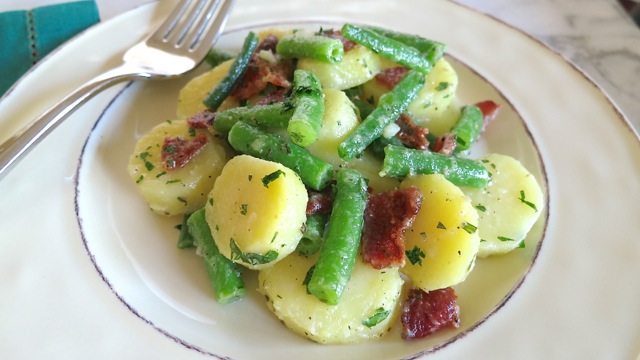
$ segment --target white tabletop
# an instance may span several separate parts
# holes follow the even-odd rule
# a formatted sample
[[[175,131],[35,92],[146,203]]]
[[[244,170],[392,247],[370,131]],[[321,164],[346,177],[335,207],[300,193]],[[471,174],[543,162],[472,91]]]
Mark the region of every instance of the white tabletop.
[[[603,0],[586,2],[579,0],[455,0],[458,2],[491,15],[534,36],[571,61],[583,71],[611,97],[613,101],[634,126],[636,131],[640,132],[640,28],[636,26],[616,0]],[[101,19],[106,20],[126,11],[154,0],[97,0]],[[64,2],[66,0],[0,0],[0,11],[28,8],[43,5]],[[242,6],[242,0],[236,6]]]

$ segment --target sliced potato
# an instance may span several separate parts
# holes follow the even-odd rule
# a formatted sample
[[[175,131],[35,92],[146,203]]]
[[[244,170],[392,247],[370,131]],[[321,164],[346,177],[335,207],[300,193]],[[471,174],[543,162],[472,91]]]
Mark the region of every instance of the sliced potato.
[[[227,152],[220,140],[204,130],[190,129],[185,120],[176,120],[164,122],[156,126],[138,140],[129,159],[128,168],[129,175],[135,182],[140,192],[152,211],[159,214],[169,216],[190,213],[203,207],[215,181],[227,160]],[[167,171],[162,161],[162,148],[166,137],[178,137],[189,140],[202,134],[207,135],[207,142],[192,159],[188,161],[184,167]]]
[[[377,270],[362,262],[359,255],[350,279],[338,305],[332,306],[318,300],[315,296],[308,294],[303,282],[308,271],[315,262],[317,257],[308,258],[294,253],[274,266],[259,272],[259,291],[267,297],[269,307],[282,322],[294,332],[319,343],[327,344],[356,343],[381,337],[387,332],[399,309],[398,304],[403,282],[397,269],[390,269]]]
[[[224,62],[210,70],[192,79],[180,90],[177,107],[177,117],[181,119],[185,119],[201,112],[207,108],[202,102],[206,97],[223,78],[227,74],[232,63],[233,63],[233,58]],[[220,111],[227,108],[235,107],[239,105],[232,97],[228,97],[220,107]]]
[[[414,186],[420,190],[423,196],[422,206],[413,224],[405,233],[405,246],[407,253],[407,261],[401,271],[411,279],[415,286],[427,291],[449,287],[457,284],[463,281],[474,266],[480,240],[477,230],[478,220],[478,213],[467,196],[456,186],[439,174],[432,175],[419,175],[405,179],[401,184],[402,188]]]
[[[409,105],[406,112],[410,114],[417,123],[428,128],[430,132],[438,136],[448,132],[457,120],[458,114],[456,108],[452,106],[458,84],[458,75],[448,61],[441,59],[434,66],[425,79],[425,84],[414,100]],[[363,92],[362,99],[368,99],[372,98],[376,104],[380,96],[390,90],[374,79],[363,84]]]
[[[376,74],[385,69],[390,67],[397,66],[395,63],[381,56],[361,45],[358,45],[346,52],[341,62],[333,64],[306,58],[298,59],[297,68],[312,72],[318,76],[323,88],[331,88],[343,90],[363,84],[373,78]]]
[[[497,254],[504,254],[520,246],[527,234],[539,217],[544,207],[544,199],[542,191],[535,177],[517,160],[509,156],[497,154],[490,154],[479,159],[492,175],[491,180],[487,186],[479,189],[469,188],[463,188],[464,192],[471,198],[472,203],[479,211],[479,235],[482,240],[480,244],[479,256],[484,257]]]
[[[293,171],[278,163],[264,160],[245,155],[241,155],[233,158],[225,165],[210,194],[206,207],[206,217],[216,244],[223,255],[234,261],[252,269],[258,269],[270,266],[294,251],[303,233],[302,229],[306,219],[307,191],[299,176]]]

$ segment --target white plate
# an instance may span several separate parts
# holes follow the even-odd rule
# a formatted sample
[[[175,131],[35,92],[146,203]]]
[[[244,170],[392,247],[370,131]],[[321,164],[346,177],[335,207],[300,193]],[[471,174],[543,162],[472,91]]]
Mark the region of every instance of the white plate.
[[[634,218],[639,212],[640,142],[629,126],[602,92],[562,58],[525,35],[489,17],[450,2],[346,1],[329,6],[325,0],[269,4],[239,0],[229,26],[231,33],[219,45],[238,44],[244,28],[267,24],[368,22],[445,41],[461,75],[461,97],[469,102],[491,97],[502,101],[508,108],[490,128],[480,150],[507,153],[521,159],[542,180],[548,180],[549,216],[543,243],[537,244],[545,222],[541,221],[526,249],[503,259],[486,261],[459,291],[464,328],[419,341],[402,342],[393,331],[381,341],[354,346],[320,346],[288,333],[266,309],[257,294],[223,309],[213,303],[199,259],[190,252],[175,250],[174,222],[149,216],[123,170],[135,138],[157,121],[173,116],[175,92],[185,80],[145,83],[112,89],[92,100],[52,134],[0,184],[4,199],[0,206],[1,276],[3,295],[0,299],[0,347],[6,358],[44,357],[77,358],[95,357],[110,358],[202,358],[201,353],[234,358],[410,358],[427,351],[429,358],[633,358],[640,347],[639,305],[640,242],[636,241],[640,225]],[[5,137],[67,91],[118,61],[123,51],[156,26],[171,7],[171,2],[148,5],[91,29],[36,66],[0,103],[0,134]]]

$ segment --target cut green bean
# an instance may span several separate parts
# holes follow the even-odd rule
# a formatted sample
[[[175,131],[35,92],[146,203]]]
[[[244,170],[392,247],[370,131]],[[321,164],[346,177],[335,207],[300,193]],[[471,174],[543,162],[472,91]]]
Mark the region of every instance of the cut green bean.
[[[333,175],[333,169],[332,165],[321,160],[313,155],[307,150],[276,134],[268,133],[252,125],[242,122],[237,122],[231,129],[228,134],[228,140],[231,146],[238,152],[259,158],[280,163],[296,172],[306,186],[316,190],[323,190],[332,179]]]
[[[338,153],[341,158],[345,160],[350,160],[359,155],[377,138],[381,136],[385,127],[389,124],[395,121],[417,95],[424,85],[425,79],[424,75],[411,69],[396,86],[390,91],[381,96],[375,109],[364,120],[338,147]]]
[[[477,139],[482,129],[483,123],[483,115],[481,110],[475,105],[467,105],[462,107],[460,116],[458,121],[451,130],[451,134],[455,135],[456,147],[456,151],[461,151],[468,150]]]
[[[194,241],[197,247],[197,253],[204,258],[206,270],[217,301],[223,305],[231,303],[240,299],[246,294],[246,290],[241,273],[235,264],[220,253],[211,234],[211,231],[205,217],[205,209],[203,208],[193,213],[187,221],[189,229],[194,238]]]
[[[362,175],[356,170],[346,168],[338,171],[336,177],[336,192],[325,238],[319,256],[307,285],[307,290],[321,301],[331,305],[337,305],[350,277],[355,264],[361,237],[364,220],[364,212],[367,200],[367,184]]]
[[[276,47],[276,52],[285,58],[308,58],[329,63],[337,63],[341,61],[344,55],[344,48],[342,42],[338,39],[317,35],[308,35],[297,33],[296,34],[285,36],[280,39]]]
[[[190,215],[191,214],[184,214],[183,217],[182,222],[179,226],[180,233],[178,237],[177,246],[180,249],[184,249],[194,247],[194,241],[193,237],[189,231],[187,221]]]
[[[247,68],[253,54],[258,44],[258,36],[253,32],[249,32],[244,42],[241,50],[230,67],[229,71],[203,101],[205,106],[212,111],[216,111],[222,103],[231,93],[234,87],[241,78]]]
[[[387,145],[384,150],[385,154],[381,171],[379,176],[385,176],[398,178],[402,178],[418,174],[441,174],[448,180],[458,186],[464,186],[478,188],[486,186],[490,178],[490,174],[482,164],[474,160],[445,155],[428,151],[419,150],[393,145]]]
[[[300,146],[307,146],[316,141],[319,135],[322,125],[324,113],[324,101],[321,87],[319,79],[313,73],[299,69],[294,71],[293,86],[293,97],[294,111],[288,123],[287,131],[293,142]]]
[[[214,48],[212,48],[208,53],[205,58],[206,62],[213,67],[215,67],[220,64],[235,57],[236,55],[231,53],[227,51]]]
[[[282,129],[286,128],[293,113],[293,108],[289,102],[279,102],[271,104],[259,105],[248,107],[240,107],[232,108],[222,111],[216,113],[213,123],[213,128],[219,132],[225,133],[229,131],[236,122],[241,121],[255,125],[261,128],[274,129]]]
[[[328,216],[327,214],[308,214],[305,224],[305,230],[296,250],[303,256],[311,256],[321,249],[324,231]]]
[[[433,67],[432,62],[426,59],[424,55],[414,47],[406,45],[401,42],[379,34],[371,30],[346,23],[342,28],[342,34],[345,38],[349,39],[370,49],[382,56],[408,68],[418,71],[425,75],[429,73]]]
[[[368,26],[365,28],[378,34],[400,42],[408,46],[410,46],[418,50],[425,58],[428,61],[433,65],[440,59],[443,57],[446,49],[446,45],[440,42],[424,38],[423,37],[376,27]]]

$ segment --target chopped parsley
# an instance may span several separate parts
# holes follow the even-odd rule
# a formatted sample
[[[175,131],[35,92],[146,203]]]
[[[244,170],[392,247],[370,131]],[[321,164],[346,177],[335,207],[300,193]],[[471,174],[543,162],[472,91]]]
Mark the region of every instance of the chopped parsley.
[[[476,205],[475,207],[478,211],[485,212],[487,211],[485,210],[487,210],[485,206],[481,204]]]
[[[265,187],[268,188],[270,183],[276,180],[282,175],[287,175],[281,170],[279,169],[267,175],[262,178],[262,182]]]
[[[426,257],[426,255],[422,249],[417,246],[414,246],[414,248],[410,250],[405,250],[405,253],[408,259],[412,265],[422,265],[422,259]]]
[[[516,240],[508,237],[501,236],[497,236],[498,240],[505,242],[508,241],[514,241]]]
[[[389,316],[390,312],[389,310],[385,310],[383,307],[379,307],[381,308],[376,309],[374,314],[370,317],[369,318],[362,321],[362,324],[367,327],[370,328],[378,324],[384,320]]]
[[[230,240],[231,254],[231,260],[240,260],[251,265],[264,264],[274,261],[279,255],[275,250],[270,250],[264,254],[252,253],[243,253],[236,243],[232,237]]]
[[[247,214],[248,208],[248,204],[241,204],[240,209],[240,214],[245,215]]]
[[[155,166],[148,160],[147,159],[147,158],[152,155],[150,153],[145,151],[139,154],[140,159],[143,161],[145,168],[149,171],[153,170]]]
[[[461,228],[467,232],[467,233],[472,234],[476,232],[477,230],[477,226],[474,225],[466,222],[464,222],[463,224],[462,222]]]
[[[439,229],[441,229],[446,230],[446,226],[441,222],[438,222],[437,226],[435,226]]]
[[[436,88],[435,90],[440,91],[446,90],[449,86],[450,84],[447,82],[440,82]]]
[[[520,190],[520,195],[519,200],[524,204],[530,207],[535,211],[537,212],[538,210],[536,206],[536,205],[531,202],[526,200],[525,197],[525,192],[522,190]]]

